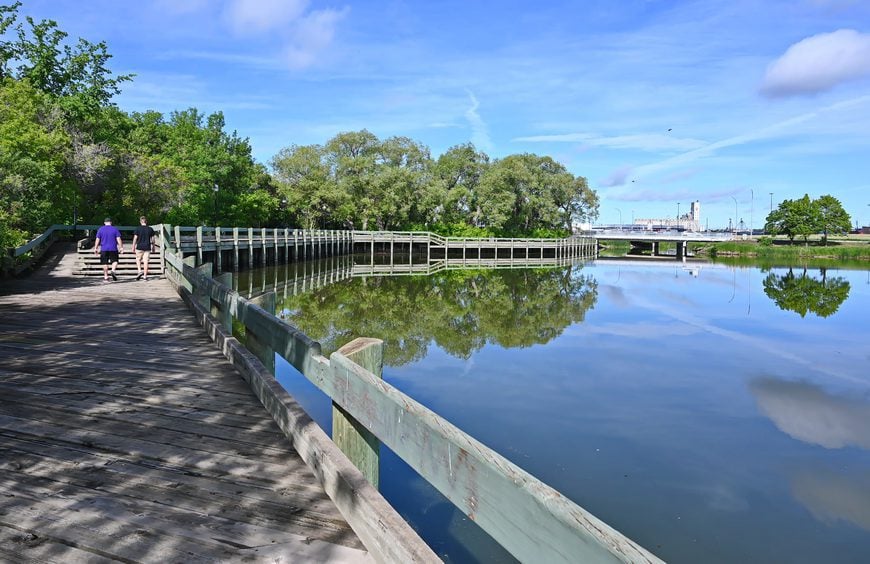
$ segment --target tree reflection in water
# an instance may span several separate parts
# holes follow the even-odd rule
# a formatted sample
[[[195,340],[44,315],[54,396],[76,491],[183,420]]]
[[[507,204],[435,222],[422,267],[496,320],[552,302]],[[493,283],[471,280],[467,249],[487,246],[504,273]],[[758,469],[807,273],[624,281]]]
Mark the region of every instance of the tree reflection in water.
[[[806,267],[798,277],[790,267],[787,274],[780,276],[771,272],[763,282],[765,294],[774,301],[780,309],[794,311],[804,318],[808,311],[820,317],[827,317],[835,313],[848,297],[851,287],[849,282],[841,277],[827,278],[826,268],[820,268],[821,280],[808,276]]]
[[[385,364],[398,366],[422,359],[433,341],[451,355],[465,359],[488,343],[510,348],[544,344],[558,336],[569,326],[582,321],[597,301],[597,285],[592,276],[579,274],[580,266],[560,269],[480,270],[444,271],[428,276],[379,277],[355,278],[331,285],[312,292],[289,297],[278,304],[278,311],[290,312],[284,317],[312,337],[321,341],[325,355],[357,337],[366,336],[385,340]]]

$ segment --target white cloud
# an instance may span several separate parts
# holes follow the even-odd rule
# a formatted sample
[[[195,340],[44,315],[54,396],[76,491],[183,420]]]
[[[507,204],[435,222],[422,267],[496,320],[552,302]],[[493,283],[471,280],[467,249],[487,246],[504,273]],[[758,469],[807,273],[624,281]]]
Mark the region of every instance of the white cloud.
[[[472,143],[478,148],[488,152],[493,151],[493,144],[489,135],[487,126],[478,112],[480,104],[477,98],[471,91],[467,91],[472,105],[465,111],[465,116],[472,130]]]
[[[285,51],[286,60],[292,68],[298,69],[307,67],[314,63],[318,55],[331,44],[334,38],[337,23],[346,16],[350,9],[346,8],[340,11],[329,9],[314,11],[298,19],[292,27],[288,46]]]
[[[659,134],[644,134],[613,136],[608,137],[587,133],[570,133],[564,134],[529,136],[515,138],[513,141],[528,142],[581,142],[591,145],[615,149],[637,149],[646,151],[691,150],[702,146],[706,143],[700,140],[688,138],[682,138]]]
[[[870,76],[870,34],[863,34],[851,29],[841,29],[834,32],[815,35],[802,40],[789,47],[783,55],[768,66],[760,90],[763,95],[774,98],[816,93],[826,91],[842,83]]]
[[[308,0],[234,0],[227,5],[225,16],[234,31],[241,35],[256,35],[264,32],[282,28],[302,16],[308,6]]]

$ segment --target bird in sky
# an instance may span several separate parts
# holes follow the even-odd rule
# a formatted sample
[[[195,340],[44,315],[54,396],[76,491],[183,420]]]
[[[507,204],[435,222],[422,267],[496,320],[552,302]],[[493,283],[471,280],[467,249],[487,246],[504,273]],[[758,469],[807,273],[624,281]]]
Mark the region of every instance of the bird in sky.
[[[670,128],[667,130],[668,132],[672,131],[672,128]]]

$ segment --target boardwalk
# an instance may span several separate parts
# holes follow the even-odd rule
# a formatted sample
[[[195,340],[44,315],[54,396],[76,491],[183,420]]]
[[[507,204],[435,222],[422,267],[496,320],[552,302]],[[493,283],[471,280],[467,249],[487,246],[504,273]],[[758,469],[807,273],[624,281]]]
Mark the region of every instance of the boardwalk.
[[[371,561],[360,542],[242,379],[198,327],[166,281],[135,282],[131,279],[105,284],[99,279],[75,279],[68,276],[74,265],[60,253],[32,277],[0,284],[0,561],[104,562],[323,561]]]

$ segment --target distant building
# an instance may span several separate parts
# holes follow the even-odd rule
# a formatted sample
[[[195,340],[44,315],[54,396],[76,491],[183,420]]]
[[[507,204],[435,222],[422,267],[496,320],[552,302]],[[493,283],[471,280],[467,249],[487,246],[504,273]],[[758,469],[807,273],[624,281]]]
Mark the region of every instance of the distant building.
[[[697,200],[691,203],[690,211],[675,218],[647,218],[634,219],[634,226],[642,226],[645,230],[673,229],[689,231],[701,231],[700,220],[700,202]]]

